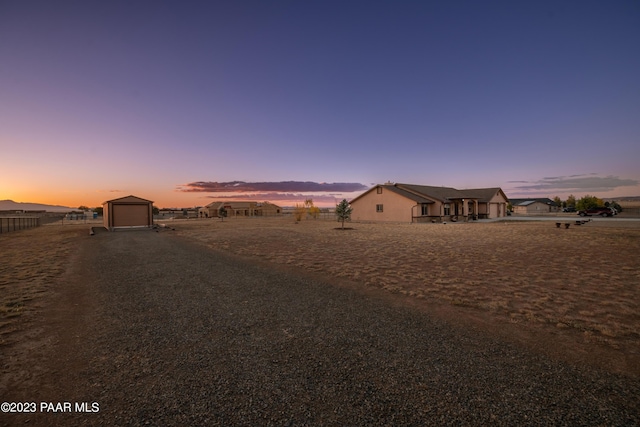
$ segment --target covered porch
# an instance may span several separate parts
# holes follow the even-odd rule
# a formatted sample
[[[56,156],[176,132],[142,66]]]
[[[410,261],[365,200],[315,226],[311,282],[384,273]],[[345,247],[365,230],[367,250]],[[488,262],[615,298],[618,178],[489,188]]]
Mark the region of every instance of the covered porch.
[[[420,223],[431,222],[442,222],[446,221],[455,222],[466,222],[470,220],[475,220],[483,217],[487,218],[487,214],[479,214],[479,203],[477,198],[452,198],[442,203],[438,202],[420,203],[412,207],[412,222]]]

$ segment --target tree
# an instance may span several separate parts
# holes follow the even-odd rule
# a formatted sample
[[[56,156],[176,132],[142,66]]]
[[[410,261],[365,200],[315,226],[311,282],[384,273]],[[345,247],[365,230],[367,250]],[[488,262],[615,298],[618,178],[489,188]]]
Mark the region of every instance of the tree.
[[[584,210],[592,208],[604,206],[604,202],[600,199],[594,196],[586,195],[578,200],[575,205],[577,210]]]
[[[572,194],[567,198],[566,202],[566,206],[569,207],[575,207],[576,205],[576,199],[574,195]]]
[[[315,219],[317,219],[320,212],[320,210],[318,207],[314,206],[313,200],[312,199],[309,199],[305,200],[304,205],[307,210],[307,214]]]
[[[296,203],[294,211],[294,218],[296,222],[296,223],[302,220],[306,212],[306,208],[304,204],[300,204]]]
[[[561,207],[562,209],[563,205],[562,201],[559,196],[555,196],[553,199],[553,200],[560,209]]]
[[[224,221],[224,218],[227,217],[228,213],[226,208],[224,206],[220,206],[219,211],[218,210],[220,218],[221,216],[222,221]]]
[[[345,220],[350,220],[352,211],[352,208],[347,200],[343,199],[336,207],[336,213],[338,220],[342,222],[342,229],[344,229],[344,224]]]
[[[90,208],[84,205],[82,205],[78,207],[78,210],[85,211],[91,210],[90,209]]]

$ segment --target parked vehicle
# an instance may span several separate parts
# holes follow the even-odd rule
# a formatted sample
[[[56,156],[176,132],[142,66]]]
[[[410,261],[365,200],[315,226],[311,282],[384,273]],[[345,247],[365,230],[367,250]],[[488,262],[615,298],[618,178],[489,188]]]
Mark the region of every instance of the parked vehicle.
[[[606,207],[595,207],[597,208],[592,208],[578,211],[578,215],[582,216],[586,216],[599,215],[605,217],[609,217],[615,215],[614,211],[610,208]]]
[[[576,208],[572,206],[568,206],[570,207],[566,207],[561,211],[569,213],[574,212],[576,212]]]

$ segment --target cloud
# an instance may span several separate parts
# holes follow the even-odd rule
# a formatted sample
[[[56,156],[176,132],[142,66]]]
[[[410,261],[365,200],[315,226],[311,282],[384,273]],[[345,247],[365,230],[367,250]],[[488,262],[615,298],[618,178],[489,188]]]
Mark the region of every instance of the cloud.
[[[232,193],[289,193],[312,192],[339,192],[337,193],[360,191],[367,189],[367,187],[359,183],[321,183],[306,181],[257,182],[248,182],[240,181],[222,182],[198,181],[178,186],[177,191],[184,192]]]
[[[325,195],[294,193],[275,193],[242,193],[242,195],[215,195],[207,196],[207,198],[218,200],[238,200],[240,199],[248,201],[267,201],[275,203],[276,202],[303,202],[304,200],[311,199],[317,204],[327,204],[332,205],[338,202],[344,197],[341,195],[335,195],[331,194]]]
[[[598,192],[610,191],[620,187],[635,186],[640,185],[640,181],[632,179],[622,179],[616,176],[612,176],[600,177],[593,174],[587,175],[578,175],[555,177],[545,177],[540,180],[531,182],[525,182],[526,185],[512,187],[516,190],[525,191],[547,191],[551,190],[560,191],[578,190]],[[524,183],[520,181],[511,181],[515,183]]]

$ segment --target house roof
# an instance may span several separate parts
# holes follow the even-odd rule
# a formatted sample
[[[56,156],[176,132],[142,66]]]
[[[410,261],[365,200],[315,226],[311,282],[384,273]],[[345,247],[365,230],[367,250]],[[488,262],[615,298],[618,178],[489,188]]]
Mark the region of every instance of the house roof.
[[[397,183],[393,184],[376,185],[362,194],[351,200],[351,203],[379,187],[386,189],[418,203],[434,203],[435,200],[445,203],[451,200],[458,199],[476,199],[480,202],[489,202],[497,193],[501,193],[507,201],[508,199],[500,187],[460,190],[449,187],[443,187],[408,184]]]
[[[123,197],[114,199],[103,202],[103,205],[109,203],[117,202],[120,203],[138,203],[142,202],[149,203],[153,203],[153,201],[152,201],[135,196],[131,195]]]
[[[494,187],[490,188],[471,189],[463,190],[459,190],[464,193],[466,198],[471,198],[478,199],[479,202],[489,202],[496,194],[501,193],[507,201],[509,200],[500,187]]]
[[[524,199],[518,198],[520,199],[510,199],[511,204],[514,206],[527,206],[531,204],[536,202],[546,204],[546,205],[557,206],[557,204],[552,200],[548,198],[534,198]]]
[[[351,200],[350,203],[354,202],[367,194],[380,187],[404,197],[417,203],[433,203],[433,200],[428,199],[423,196],[399,187],[395,184],[386,184],[382,185],[377,185],[373,187]]]
[[[408,184],[395,184],[396,186],[425,197],[438,200],[442,202],[452,199],[464,198],[466,196],[461,191],[454,188]]]
[[[421,195],[396,186],[397,185],[385,185],[381,186],[388,190],[405,197],[418,203],[433,203],[433,200],[428,199]]]

